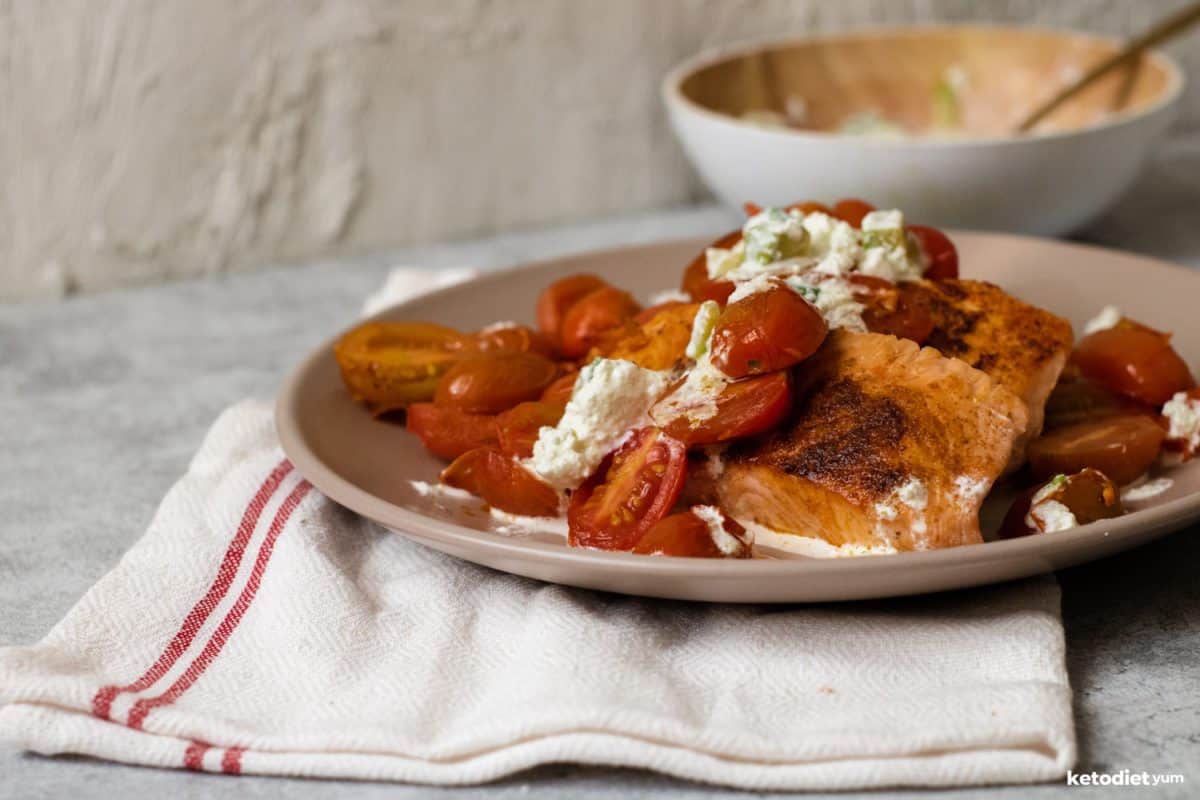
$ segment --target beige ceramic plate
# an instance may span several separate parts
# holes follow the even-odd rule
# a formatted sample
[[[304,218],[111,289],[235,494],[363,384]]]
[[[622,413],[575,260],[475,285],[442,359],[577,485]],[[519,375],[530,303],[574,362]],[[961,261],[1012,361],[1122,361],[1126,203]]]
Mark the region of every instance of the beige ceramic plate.
[[[303,475],[330,498],[394,531],[440,551],[501,570],[550,582],[638,595],[722,602],[800,602],[876,598],[953,589],[1023,577],[1103,557],[1152,540],[1200,518],[1200,458],[1171,471],[1173,488],[1150,500],[1131,505],[1134,514],[1060,533],[936,551],[840,559],[816,559],[792,556],[741,561],[667,558],[573,549],[553,535],[508,534],[477,504],[448,504],[421,495],[409,481],[435,482],[441,465],[401,426],[377,421],[352,401],[343,387],[328,344],[300,364],[278,399],[277,423],[284,449]],[[1176,345],[1194,367],[1200,355],[1200,326],[1196,322],[1195,299],[1200,296],[1200,274],[1149,259],[1095,248],[1011,236],[956,234],[965,276],[993,281],[1018,296],[1067,316],[1077,329],[1104,304],[1117,303],[1131,316],[1174,332]],[[706,242],[684,241],[577,255],[488,276],[467,285],[449,288],[381,313],[379,319],[432,320],[469,330],[503,318],[530,323],[536,294],[552,280],[576,272],[596,272],[641,297],[677,283],[683,267]],[[985,530],[994,529],[994,517],[985,506]]]

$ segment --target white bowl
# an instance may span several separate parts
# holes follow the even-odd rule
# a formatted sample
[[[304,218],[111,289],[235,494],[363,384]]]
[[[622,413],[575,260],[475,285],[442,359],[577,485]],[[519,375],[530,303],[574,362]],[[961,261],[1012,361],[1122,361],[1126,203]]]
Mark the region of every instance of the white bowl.
[[[1012,231],[1048,235],[1068,233],[1099,214],[1133,183],[1148,154],[1172,120],[1185,83],[1176,63],[1155,52],[1142,59],[1123,110],[1101,115],[1124,76],[1112,74],[1030,134],[885,139],[797,128],[764,128],[740,120],[745,111],[782,106],[781,97],[803,97],[818,126],[832,127],[858,108],[880,108],[889,116],[919,123],[936,77],[949,68],[969,70],[976,119],[990,115],[991,130],[1009,131],[1017,119],[1070,78],[1119,46],[1115,40],[1082,34],[1023,28],[949,26],[872,31],[756,44],[703,54],[674,69],[663,81],[663,94],[675,131],[703,180],[720,199],[733,207],[750,200],[761,205],[781,205],[801,200],[828,202],[844,197],[861,197],[881,207],[901,207],[911,220],[946,227]]]

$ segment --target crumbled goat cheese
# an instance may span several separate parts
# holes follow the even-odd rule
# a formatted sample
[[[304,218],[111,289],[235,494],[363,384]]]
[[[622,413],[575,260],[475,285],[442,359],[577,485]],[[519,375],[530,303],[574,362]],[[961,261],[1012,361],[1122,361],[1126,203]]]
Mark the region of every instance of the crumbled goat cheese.
[[[715,416],[718,410],[716,400],[731,380],[712,363],[706,352],[687,373],[684,381],[655,407],[653,418],[655,424],[664,427],[677,418],[685,416],[693,423],[699,423]]]
[[[732,304],[758,293],[770,290],[777,285],[777,280],[769,274],[760,274],[748,280],[736,283],[735,288],[727,300],[727,304]]]
[[[593,473],[604,457],[618,446],[630,430],[649,423],[648,410],[668,386],[671,378],[669,373],[646,370],[629,361],[614,359],[598,359],[582,369],[571,398],[559,423],[553,427],[542,427],[533,448],[533,456],[522,463],[553,487],[560,490],[575,488]]]
[[[490,333],[520,327],[519,323],[511,320],[506,320],[493,323],[480,329],[480,333]]]
[[[1056,500],[1045,500],[1033,504],[1025,518],[1025,525],[1047,533],[1067,530],[1078,526],[1078,521],[1068,507]]]
[[[964,503],[973,503],[982,497],[989,487],[990,481],[985,478],[975,478],[965,475],[955,477],[954,486],[955,497]]]
[[[691,303],[691,298],[687,293],[677,289],[667,289],[652,294],[648,299],[648,305],[652,307],[663,304],[672,302]]]
[[[1168,421],[1167,439],[1182,441],[1187,449],[1194,451],[1200,448],[1200,399],[1190,398],[1186,392],[1177,392],[1162,408],[1162,414]]]
[[[867,213],[863,218],[861,226],[861,231],[875,231],[892,230],[903,231],[905,224],[903,213],[897,209],[875,210]]]
[[[815,213],[805,215],[803,223],[809,237],[809,255],[818,259],[818,263],[814,269],[819,272],[835,275],[843,275],[853,270],[861,256],[862,250],[859,241],[859,232],[846,222],[816,211]]]
[[[1116,326],[1123,316],[1122,311],[1117,307],[1113,305],[1107,305],[1099,313],[1085,324],[1083,333],[1089,335],[1098,331],[1110,329]]]
[[[726,555],[734,555],[744,550],[745,544],[739,539],[725,530],[724,525],[725,517],[719,509],[710,505],[696,505],[691,507],[691,512],[707,525],[711,538],[720,552]]]
[[[1122,500],[1126,502],[1137,502],[1152,498],[1168,490],[1175,484],[1171,478],[1158,478],[1133,486],[1123,489],[1121,493]]]
[[[866,332],[867,328],[861,316],[866,307],[856,299],[849,281],[836,278],[829,278],[815,285],[806,283],[801,279],[793,279],[786,282],[790,287],[815,306],[821,313],[829,329],[842,328],[858,332]]]
[[[765,265],[799,255],[804,252],[809,236],[803,222],[805,216],[800,212],[790,212],[777,208],[767,208],[747,220],[743,228],[743,241],[745,245],[745,261]]]
[[[707,274],[710,280],[716,280],[722,278],[728,273],[738,268],[743,262],[745,255],[745,242],[738,242],[734,247],[729,249],[709,247],[705,252]]]

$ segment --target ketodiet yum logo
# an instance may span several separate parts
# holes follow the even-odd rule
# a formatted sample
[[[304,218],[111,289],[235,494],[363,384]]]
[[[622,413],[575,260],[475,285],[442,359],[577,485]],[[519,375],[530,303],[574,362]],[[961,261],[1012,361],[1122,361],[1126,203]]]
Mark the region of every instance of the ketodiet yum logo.
[[[1143,771],[1134,771],[1127,769],[1123,769],[1116,772],[1085,772],[1079,773],[1069,769],[1066,778],[1066,786],[1144,786],[1151,787],[1167,785],[1182,785],[1185,781],[1184,775],[1177,773],[1151,773]]]

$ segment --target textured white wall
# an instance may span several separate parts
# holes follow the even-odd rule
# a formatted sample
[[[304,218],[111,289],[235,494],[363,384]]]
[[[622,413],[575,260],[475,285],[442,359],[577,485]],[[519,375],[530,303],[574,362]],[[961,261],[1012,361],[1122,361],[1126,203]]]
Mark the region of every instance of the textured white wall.
[[[1121,34],[1139,29],[1180,0],[1077,0],[1073,2],[934,0],[506,0],[0,0],[0,298],[42,297],[213,271],[249,268],[299,258],[689,202],[704,195],[672,139],[658,99],[658,80],[671,65],[701,48],[739,39],[889,22],[982,20],[1032,22]],[[1200,45],[1195,37],[1170,49],[1200,76]],[[1200,125],[1200,77],[1189,91],[1183,125]]]

